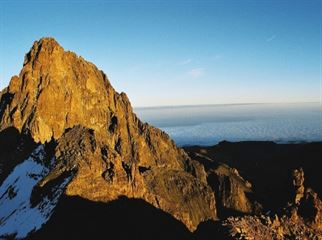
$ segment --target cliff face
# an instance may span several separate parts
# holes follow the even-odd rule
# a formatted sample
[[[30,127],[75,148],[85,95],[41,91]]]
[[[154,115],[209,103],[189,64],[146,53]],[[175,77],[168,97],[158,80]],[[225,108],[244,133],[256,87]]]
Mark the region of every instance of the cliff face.
[[[73,53],[64,50],[54,39],[44,38],[35,42],[25,59],[20,75],[12,77],[8,88],[1,93],[0,112],[0,131],[4,133],[8,129],[17,129],[20,134],[28,136],[37,144],[54,146],[52,152],[47,154],[47,159],[53,159],[54,163],[50,167],[48,174],[39,180],[34,195],[41,196],[39,193],[48,191],[53,184],[63,178],[70,177],[64,193],[69,196],[77,196],[93,201],[108,202],[124,196],[143,199],[154,206],[167,212],[185,224],[190,230],[194,230],[200,222],[209,219],[216,219],[215,197],[213,192],[206,182],[206,174],[202,166],[193,160],[168,137],[164,132],[140,121],[133,112],[126,94],[118,93],[114,90],[105,74],[94,65]],[[2,177],[2,180],[10,173],[9,169]]]
[[[232,168],[227,165],[220,162],[212,156],[213,158],[207,156],[207,149],[200,149],[192,147],[186,149],[187,153],[194,159],[200,163],[205,167],[207,183],[213,190],[215,194],[217,211],[218,217],[223,220],[229,216],[258,213],[262,210],[261,204],[256,201],[253,195],[253,189],[252,184],[241,176],[236,168]]]

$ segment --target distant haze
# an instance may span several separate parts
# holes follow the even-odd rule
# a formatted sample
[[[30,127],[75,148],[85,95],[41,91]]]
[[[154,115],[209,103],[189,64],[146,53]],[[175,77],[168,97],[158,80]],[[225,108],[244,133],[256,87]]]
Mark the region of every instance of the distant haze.
[[[167,132],[178,145],[213,145],[225,140],[232,141],[273,141],[281,143],[292,142],[301,142],[322,141],[322,105],[317,103],[307,103],[303,104],[242,104],[197,106],[175,107],[153,108],[137,108],[135,111],[141,119]]]
[[[321,102],[321,56],[322,2],[318,0],[287,0],[255,1],[249,0],[221,1],[130,1],[78,0],[62,1],[0,0],[0,88],[7,86],[11,76],[19,73],[22,66],[24,54],[29,50],[33,42],[44,36],[53,36],[65,49],[77,52],[86,59],[91,61],[107,74],[116,90],[126,92],[134,106],[148,106],[235,103],[276,102]]]

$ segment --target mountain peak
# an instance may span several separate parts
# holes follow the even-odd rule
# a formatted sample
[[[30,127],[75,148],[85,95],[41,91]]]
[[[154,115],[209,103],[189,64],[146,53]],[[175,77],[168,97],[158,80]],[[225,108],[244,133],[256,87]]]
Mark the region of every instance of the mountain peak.
[[[38,42],[40,44],[51,44],[60,46],[59,44],[54,37],[43,37],[41,38],[37,41],[34,42]]]
[[[63,52],[64,50],[54,38],[48,37],[44,37],[39,40],[34,42],[32,47],[25,57],[24,64],[25,65],[32,61],[35,61],[38,57],[40,53],[40,52],[44,52],[48,54],[52,54],[55,50],[57,51]]]
[[[34,42],[33,47],[34,48],[36,46],[41,46],[54,48],[55,47],[61,47],[59,43],[57,42],[55,38],[51,37],[43,37],[37,41]]]
[[[52,137],[57,139],[62,135],[65,129],[70,128],[78,124],[99,130],[107,125],[107,119],[103,117],[107,112],[107,108],[115,109],[115,100],[119,95],[111,86],[105,74],[94,65],[77,56],[75,53],[65,51],[54,38],[43,38],[34,43],[32,48],[26,55],[23,67],[20,73],[19,77],[13,77],[9,86],[9,90],[12,97],[7,110],[1,120],[1,128],[13,126],[23,132],[30,132],[36,142],[42,142],[49,141]]]
[[[93,201],[110,202],[121,196],[143,199],[149,203],[169,213],[186,225],[190,230],[194,230],[201,221],[216,218],[216,214],[214,194],[207,184],[204,169],[197,163],[190,159],[184,151],[176,146],[169,136],[160,130],[140,121],[133,112],[130,102],[125,94],[116,92],[103,72],[99,70],[96,66],[73,53],[65,50],[52,38],[44,38],[35,42],[26,56],[24,64],[19,76],[13,77],[7,90],[1,94],[0,107],[0,132],[9,128],[14,128],[23,135],[30,136],[35,143],[47,146],[48,142],[53,142],[55,147],[54,152],[48,159],[53,159],[54,163],[48,174],[38,184],[39,189],[45,189],[58,179],[68,176],[73,172],[65,191],[67,196],[78,196]]]

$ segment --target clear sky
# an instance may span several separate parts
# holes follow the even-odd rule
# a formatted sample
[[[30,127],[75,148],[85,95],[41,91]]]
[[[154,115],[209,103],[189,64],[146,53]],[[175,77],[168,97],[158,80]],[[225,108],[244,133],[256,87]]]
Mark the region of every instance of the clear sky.
[[[53,36],[64,48],[75,52],[94,63],[108,75],[113,86],[120,92],[126,92],[134,106],[182,105],[263,102],[302,102],[321,101],[321,62],[322,0],[260,0],[168,1],[134,1],[81,0],[75,1],[51,0],[0,0],[0,89],[4,88],[8,83],[12,75],[18,74],[22,66],[24,55],[32,45],[33,41],[45,36]]]

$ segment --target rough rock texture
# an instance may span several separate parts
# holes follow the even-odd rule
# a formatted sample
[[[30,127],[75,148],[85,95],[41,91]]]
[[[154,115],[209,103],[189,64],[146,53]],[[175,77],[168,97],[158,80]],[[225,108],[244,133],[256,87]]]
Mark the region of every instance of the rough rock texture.
[[[237,169],[229,167],[228,165],[216,162],[212,158],[205,156],[202,152],[189,152],[190,156],[204,165],[207,173],[207,181],[215,193],[218,215],[221,220],[229,216],[256,213],[261,210],[261,205],[249,197],[252,195],[252,184],[248,181],[241,177]]]
[[[322,202],[319,198],[317,194],[312,189],[308,188],[305,193],[304,197],[302,198],[299,206],[297,210],[297,215],[301,216],[304,220],[308,226],[309,225],[312,228],[318,230],[321,234],[321,239],[322,237]]]
[[[230,234],[230,238],[225,239],[255,240],[259,239],[264,240],[320,240],[322,232],[314,228],[309,227],[306,222],[301,219],[295,221],[291,218],[287,216],[283,215],[282,217],[275,216],[275,217],[266,216],[262,215],[263,216],[251,216],[239,217],[235,218],[231,217],[226,220],[223,225],[229,229]]]
[[[239,174],[237,170],[226,165],[222,164],[216,168],[209,171],[208,176],[209,181],[217,196],[217,204],[220,203],[221,209],[231,210],[228,214],[232,214],[232,211],[243,213],[253,213],[255,210],[255,206],[253,202],[247,197],[247,194],[252,193],[252,187],[251,183],[243,179]]]
[[[15,128],[22,134],[27,134],[37,143],[55,143],[54,154],[56,164],[54,168],[38,185],[40,192],[61,176],[72,173],[74,177],[68,185],[65,194],[71,196],[78,196],[94,201],[108,202],[116,199],[123,195],[132,198],[140,198],[169,213],[184,223],[190,230],[194,230],[200,222],[210,219],[216,219],[215,197],[213,192],[206,182],[206,173],[200,164],[190,159],[188,155],[181,149],[176,147],[173,141],[162,131],[140,121],[133,112],[126,94],[120,94],[115,91],[104,73],[82,58],[71,52],[66,52],[53,38],[44,38],[35,42],[25,59],[20,75],[12,77],[8,88],[1,93],[0,112],[0,132],[10,128]]]
[[[304,183],[304,172],[302,168],[293,171],[294,196],[293,201],[289,203],[287,207],[280,213],[273,216],[267,215],[236,217],[230,217],[225,221],[223,222],[223,226],[227,228],[231,239],[266,239],[268,240],[273,239],[282,240],[286,239],[313,240],[311,239],[318,240],[322,239],[322,202],[314,191],[308,187],[305,192]]]
[[[298,169],[295,169],[293,172],[293,184],[295,192],[294,196],[295,196],[294,202],[295,204],[299,204],[300,200],[303,198],[304,194],[305,187],[304,186],[304,172],[302,168]]]
[[[291,239],[298,240],[322,240],[321,217],[321,201],[317,198],[314,199],[315,203],[306,203],[304,208],[309,208],[318,212],[318,214],[314,214],[306,219],[307,211],[303,216],[302,213],[295,208],[291,208],[291,214],[282,213],[280,217],[278,215],[272,216],[265,215],[257,216],[231,217],[224,221],[223,226],[227,228],[230,237],[226,239],[254,239],[272,240],[270,239],[283,240]]]

